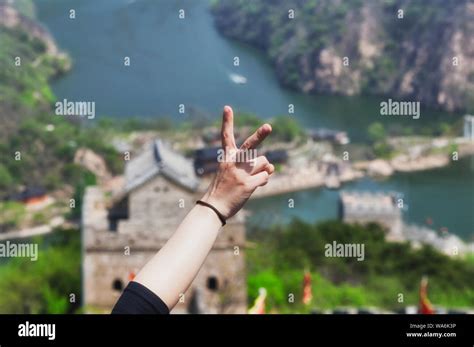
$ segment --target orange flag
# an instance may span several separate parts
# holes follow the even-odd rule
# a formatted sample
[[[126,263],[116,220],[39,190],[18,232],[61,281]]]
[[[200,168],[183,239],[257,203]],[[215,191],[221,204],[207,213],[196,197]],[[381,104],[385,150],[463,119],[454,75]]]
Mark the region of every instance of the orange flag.
[[[255,300],[253,307],[249,309],[249,314],[265,314],[265,302],[267,294],[267,292],[265,288],[260,288],[258,297]]]
[[[307,305],[311,303],[312,299],[312,292],[311,279],[311,275],[309,271],[307,270],[306,270],[304,275],[303,284],[303,298],[302,300],[305,305]]]
[[[434,309],[431,303],[428,298],[427,293],[428,282],[428,278],[424,276],[421,281],[420,286],[420,293],[419,291],[420,298],[419,309],[419,313],[424,314],[434,314]]]

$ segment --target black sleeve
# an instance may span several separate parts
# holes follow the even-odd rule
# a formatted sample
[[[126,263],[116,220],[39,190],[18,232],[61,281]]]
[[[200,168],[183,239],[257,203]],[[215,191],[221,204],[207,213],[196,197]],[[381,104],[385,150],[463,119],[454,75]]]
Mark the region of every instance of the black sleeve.
[[[169,310],[165,303],[154,293],[144,286],[136,282],[131,281],[127,286],[112,310],[112,314],[169,314]]]

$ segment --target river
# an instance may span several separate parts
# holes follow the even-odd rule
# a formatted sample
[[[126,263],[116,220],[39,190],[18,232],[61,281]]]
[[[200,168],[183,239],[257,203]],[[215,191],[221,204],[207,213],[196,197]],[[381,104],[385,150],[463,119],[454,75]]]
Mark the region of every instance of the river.
[[[293,116],[303,125],[309,127],[327,127],[347,130],[353,141],[365,140],[368,125],[375,121],[381,121],[390,126],[395,122],[417,128],[442,120],[451,122],[463,115],[423,109],[419,120],[382,117],[379,111],[380,98],[372,97],[311,96],[284,89],[278,83],[272,65],[259,51],[220,36],[214,27],[207,1],[108,0],[40,0],[36,2],[39,18],[50,30],[60,47],[69,53],[73,60],[73,70],[52,85],[58,99],[96,101],[96,114],[117,117],[170,117],[178,121],[190,117],[188,112],[184,116],[178,112],[178,105],[184,104],[188,110],[193,109],[218,116],[224,103],[232,105],[236,111],[252,112],[263,118],[288,114],[288,105],[293,104],[296,110]],[[435,228],[444,227],[466,239],[474,238],[474,158],[466,158],[446,168],[421,173],[396,175],[384,181],[365,179],[345,185],[344,189],[393,190],[403,193],[409,206],[403,217],[409,222],[421,224],[429,217],[433,219]],[[287,221],[294,215],[310,222],[337,217],[337,191],[316,189],[290,194],[298,204],[296,209],[287,209],[287,195],[265,199],[258,203],[251,203],[249,207],[258,212],[270,212],[276,215],[275,220]],[[248,83],[240,84],[232,80],[232,74],[245,77]],[[178,19],[179,9],[185,9],[185,19]],[[76,19],[69,19],[70,8],[75,10]],[[124,66],[124,57],[130,57],[130,66]],[[264,213],[256,213],[250,222],[254,222]],[[235,56],[239,58],[240,66],[233,66]]]

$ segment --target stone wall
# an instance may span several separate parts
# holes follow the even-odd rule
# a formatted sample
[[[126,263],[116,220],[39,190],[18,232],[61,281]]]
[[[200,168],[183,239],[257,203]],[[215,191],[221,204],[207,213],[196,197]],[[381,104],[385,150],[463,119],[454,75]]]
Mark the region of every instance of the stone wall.
[[[121,294],[121,290],[113,288],[117,280],[120,284],[120,288],[125,288],[130,279],[129,277],[131,273],[137,273],[140,268],[156,253],[151,251],[145,252],[131,252],[130,255],[126,255],[122,252],[116,251],[112,252],[102,251],[87,251],[83,260],[83,298],[87,311],[89,309],[110,311]]]
[[[198,308],[197,309],[199,313],[218,313],[241,314],[246,313],[247,303],[247,289],[245,271],[245,254],[242,248],[237,255],[232,249],[214,249],[209,255],[200,271],[191,286],[185,294],[182,302],[179,301],[172,313],[186,313],[196,309],[193,303],[193,296],[197,296]]]
[[[119,232],[124,233],[134,233],[138,230],[153,233],[159,233],[163,238],[168,239],[195,203],[197,198],[194,194],[179,187],[160,176],[159,176],[132,191],[129,197],[129,205],[130,221],[121,221],[119,224]]]
[[[188,313],[191,309],[201,313],[245,313],[247,305],[246,298],[245,256],[243,248],[237,254],[231,249],[214,249],[209,255],[189,289],[183,295],[172,313]],[[93,251],[87,253],[83,262],[84,288],[84,301],[86,305],[86,310],[97,310],[109,312],[121,294],[120,288],[124,288],[129,282],[131,274],[136,274],[146,262],[154,256],[155,252],[145,251],[132,251],[129,256],[121,252],[113,252]],[[197,305],[193,305],[193,296],[197,297]]]
[[[119,221],[117,232],[109,230],[108,207],[103,190],[97,187],[88,187],[84,198],[83,211],[83,246],[84,250],[83,271],[84,302],[87,310],[92,311],[97,310],[110,311],[121,293],[120,289],[126,286],[132,273],[136,274],[143,266],[166,242],[199,197],[167,181],[161,177],[156,178],[131,192],[129,196],[129,219]],[[232,218],[221,231],[211,251],[199,273],[189,289],[172,313],[184,313],[189,311],[207,313],[245,313],[246,309],[245,244],[245,220],[244,213],[239,213],[236,217]]]

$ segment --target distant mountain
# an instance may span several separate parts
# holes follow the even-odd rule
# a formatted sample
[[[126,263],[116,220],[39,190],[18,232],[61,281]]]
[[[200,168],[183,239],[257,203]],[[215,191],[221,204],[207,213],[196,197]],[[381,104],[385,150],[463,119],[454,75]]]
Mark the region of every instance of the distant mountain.
[[[212,7],[216,26],[223,35],[263,49],[274,63],[279,80],[286,86],[308,93],[331,93],[347,95],[368,94],[385,95],[406,100],[420,101],[424,105],[450,110],[474,110],[474,2],[470,0],[447,1],[443,0],[420,1],[416,0],[353,0],[349,1],[335,0],[217,0]]]

